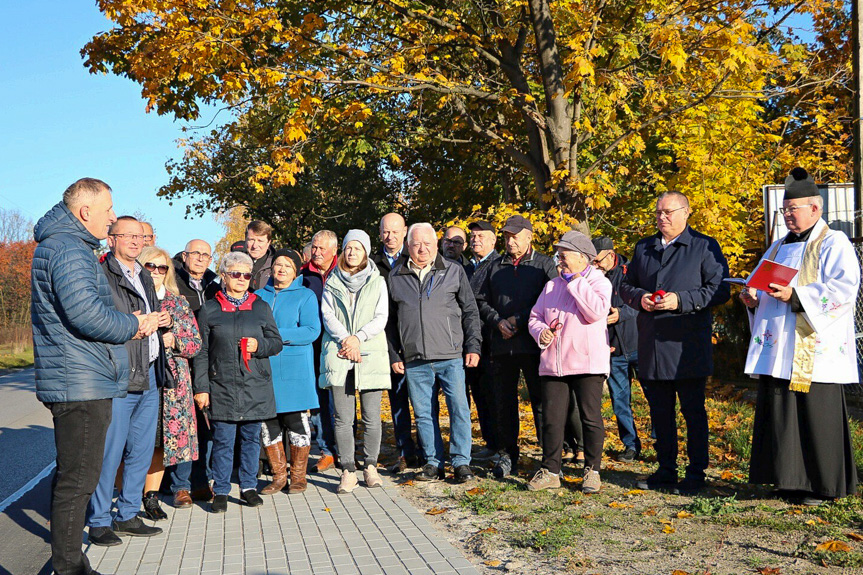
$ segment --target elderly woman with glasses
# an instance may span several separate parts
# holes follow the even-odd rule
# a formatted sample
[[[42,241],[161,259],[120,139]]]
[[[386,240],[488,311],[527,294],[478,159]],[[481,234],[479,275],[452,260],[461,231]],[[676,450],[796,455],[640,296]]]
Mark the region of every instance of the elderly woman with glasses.
[[[194,361],[195,401],[209,420],[213,437],[211,461],[214,497],[211,507],[213,513],[226,513],[236,436],[240,434],[240,463],[239,472],[240,496],[250,506],[255,507],[264,504],[256,489],[262,421],[275,417],[276,411],[269,357],[280,353],[284,345],[269,304],[249,291],[253,262],[246,253],[232,252],[223,257],[219,269],[223,288],[201,308],[199,319],[203,347]]]
[[[571,391],[575,393],[583,430],[585,458],[583,493],[597,493],[601,486],[599,473],[604,437],[601,404],[603,384],[610,370],[610,348],[608,340],[607,321],[612,293],[612,285],[602,272],[591,265],[597,254],[591,240],[577,231],[569,231],[555,245],[555,258],[560,276],[547,283],[531,311],[528,328],[541,350],[539,371],[542,390],[542,403],[545,416],[542,437],[542,466],[527,486],[532,491],[560,487],[561,458],[566,417]]]
[[[161,306],[160,311],[170,316],[170,326],[160,329],[171,377],[175,383],[174,389],[161,388],[160,420],[156,428],[156,439],[152,462],[145,481],[143,505],[145,513],[151,520],[160,520],[168,518],[159,505],[158,494],[166,466],[175,466],[182,463],[190,463],[198,458],[197,424],[195,419],[189,359],[193,358],[201,349],[201,340],[197,323],[186,299],[179,294],[173,266],[168,253],[159,247],[145,247],[138,260],[150,274]],[[178,485],[171,485],[176,497]]]

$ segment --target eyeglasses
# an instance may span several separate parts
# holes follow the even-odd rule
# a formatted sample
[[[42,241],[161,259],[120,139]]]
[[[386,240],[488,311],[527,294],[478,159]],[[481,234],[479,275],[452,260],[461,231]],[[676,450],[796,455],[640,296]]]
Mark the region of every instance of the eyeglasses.
[[[613,252],[609,252],[604,256],[600,258],[596,259],[593,260],[592,265],[596,267],[597,267],[607,258],[612,255]]]
[[[253,274],[249,272],[228,271],[230,272],[225,272],[226,275],[234,279],[239,279],[241,278],[246,280],[250,280]]]
[[[777,210],[783,215],[787,215],[792,214],[797,210],[815,205],[811,203],[809,204],[805,204],[787,207],[782,207]]]
[[[657,218],[663,215],[670,218],[673,213],[686,208],[686,206],[681,206],[681,207],[674,209],[656,210],[655,213]]]
[[[139,234],[108,234],[111,236],[117,238],[124,239],[128,239],[133,241],[142,239],[146,236]]]
[[[142,236],[144,240],[151,240],[155,237],[154,234],[145,234]]]
[[[211,254],[204,252],[194,251],[189,252],[184,252],[187,256],[197,258],[195,259],[208,260],[212,258]]]
[[[159,274],[165,275],[168,271],[169,267],[166,265],[157,265],[150,262],[144,263],[144,268],[150,272],[154,272],[158,270]]]

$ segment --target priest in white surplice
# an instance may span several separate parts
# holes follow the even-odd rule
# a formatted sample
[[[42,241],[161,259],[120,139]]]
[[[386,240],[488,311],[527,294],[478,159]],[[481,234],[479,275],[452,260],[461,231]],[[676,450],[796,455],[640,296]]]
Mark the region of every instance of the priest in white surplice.
[[[857,485],[856,468],[851,444],[843,384],[858,383],[854,323],[854,308],[860,281],[860,266],[851,243],[844,233],[830,230],[822,218],[823,201],[813,180],[802,168],[796,168],[786,180],[782,212],[789,234],[772,244],[763,257],[799,270],[788,287],[771,284],[775,291],[770,293],[744,288],[740,298],[750,310],[751,335],[745,372],[760,379],[755,416],[749,482],[757,484],[773,484],[781,496],[809,505],[817,505],[825,500],[855,494]]]

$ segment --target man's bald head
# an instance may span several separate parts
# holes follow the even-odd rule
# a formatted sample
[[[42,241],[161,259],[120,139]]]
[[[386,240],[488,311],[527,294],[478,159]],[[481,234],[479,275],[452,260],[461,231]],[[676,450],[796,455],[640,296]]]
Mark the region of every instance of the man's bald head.
[[[212,248],[206,241],[199,239],[193,239],[187,243],[182,255],[184,264],[184,268],[192,278],[200,279],[210,264],[212,257]]]
[[[388,213],[380,220],[380,239],[387,253],[392,256],[402,250],[407,230],[406,222],[400,214],[396,213]]]

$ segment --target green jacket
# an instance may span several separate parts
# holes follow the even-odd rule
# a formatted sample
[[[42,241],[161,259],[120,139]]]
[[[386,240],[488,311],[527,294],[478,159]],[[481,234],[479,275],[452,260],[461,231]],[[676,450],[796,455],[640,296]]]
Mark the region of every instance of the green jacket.
[[[333,273],[328,278],[324,288],[324,298],[330,296],[333,303],[331,308],[336,320],[344,326],[348,333],[355,335],[362,328],[374,319],[379,300],[383,296],[384,280],[375,268],[368,281],[357,293],[352,307],[350,293],[337,274]],[[391,388],[389,355],[385,331],[382,328],[380,332],[361,342],[360,349],[362,356],[362,361],[353,365],[356,390],[361,391],[390,389]],[[326,328],[323,332],[320,365],[319,387],[344,386],[351,362],[338,356],[341,341],[336,341]],[[383,318],[382,327],[387,319]]]

